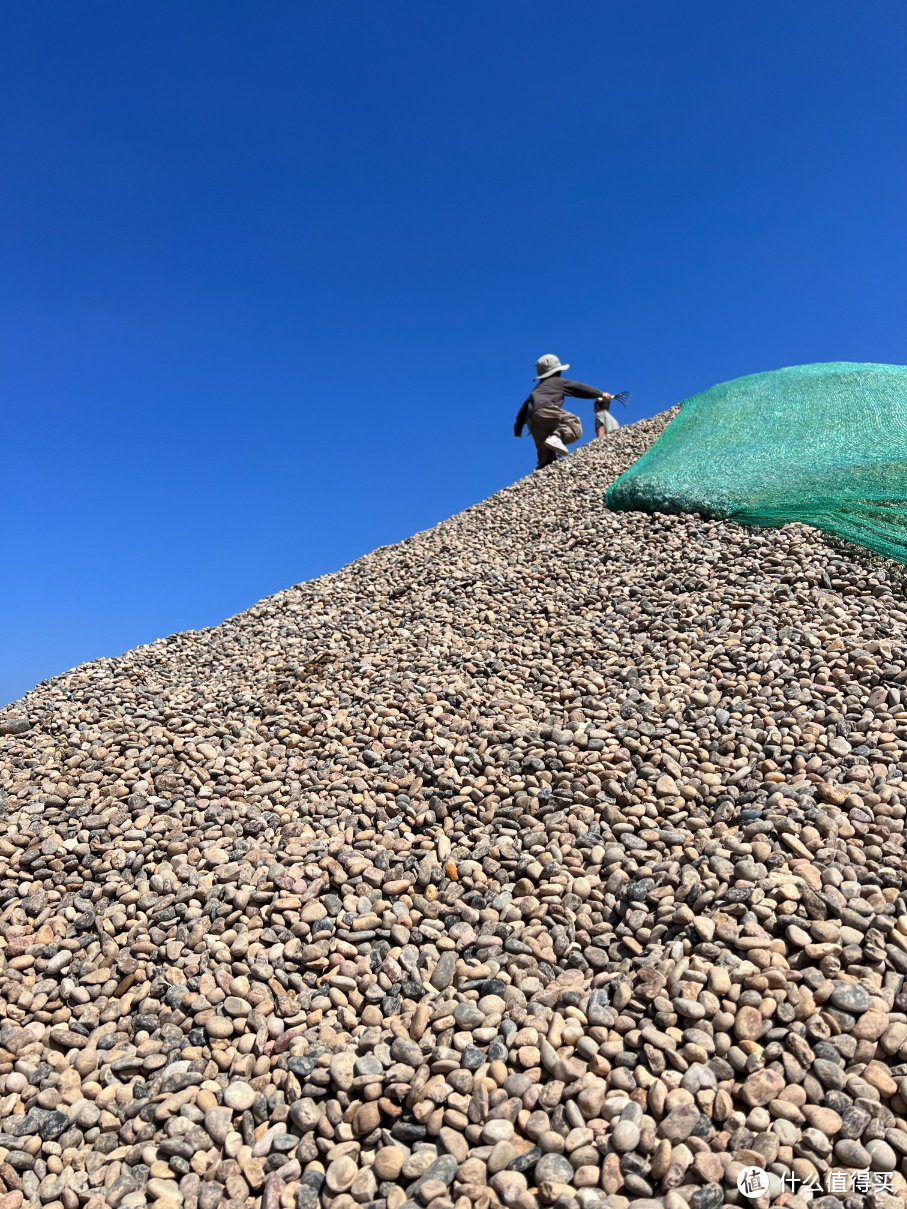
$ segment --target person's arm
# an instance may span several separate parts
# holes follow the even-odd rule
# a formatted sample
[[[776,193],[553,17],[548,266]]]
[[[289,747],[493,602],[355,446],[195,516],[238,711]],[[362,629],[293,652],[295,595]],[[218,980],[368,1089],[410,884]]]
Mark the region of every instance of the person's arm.
[[[521,437],[523,428],[526,422],[528,410],[531,399],[531,395],[524,402],[517,415],[514,427],[514,436]]]
[[[601,398],[610,401],[612,396],[606,392],[582,383],[570,381],[563,381],[565,395],[576,398],[597,399]]]

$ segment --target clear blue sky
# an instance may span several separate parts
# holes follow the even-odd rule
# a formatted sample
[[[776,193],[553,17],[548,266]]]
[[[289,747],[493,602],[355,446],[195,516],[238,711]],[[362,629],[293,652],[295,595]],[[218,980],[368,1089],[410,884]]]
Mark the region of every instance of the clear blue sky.
[[[541,352],[556,352],[584,382],[635,392],[627,419],[651,414],[721,379],[823,359],[907,363],[904,142],[907,11],[901,2],[788,0],[411,2],[271,3],[18,0],[0,13],[0,374],[3,585],[0,595],[0,702],[14,699],[42,678],[178,630],[213,625],[264,596],[431,525],[531,470],[532,442],[513,440],[512,422]]]

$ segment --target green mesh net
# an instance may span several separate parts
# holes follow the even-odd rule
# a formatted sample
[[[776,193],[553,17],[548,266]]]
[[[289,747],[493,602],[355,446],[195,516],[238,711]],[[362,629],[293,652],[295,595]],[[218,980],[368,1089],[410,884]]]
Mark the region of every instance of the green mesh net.
[[[607,491],[607,506],[615,511],[690,512],[760,526],[777,526],[794,521],[809,524],[907,564],[907,367],[839,362],[794,367],[742,377],[690,397],[656,443]]]

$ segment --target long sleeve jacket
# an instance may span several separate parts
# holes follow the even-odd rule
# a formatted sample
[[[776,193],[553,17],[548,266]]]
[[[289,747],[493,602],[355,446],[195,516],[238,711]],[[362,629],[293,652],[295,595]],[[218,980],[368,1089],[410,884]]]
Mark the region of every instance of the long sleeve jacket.
[[[515,435],[520,436],[524,426],[529,422],[534,411],[551,407],[562,408],[565,397],[592,399],[600,397],[604,392],[597,388],[560,377],[553,376],[540,382],[524,402],[517,415],[514,428]]]

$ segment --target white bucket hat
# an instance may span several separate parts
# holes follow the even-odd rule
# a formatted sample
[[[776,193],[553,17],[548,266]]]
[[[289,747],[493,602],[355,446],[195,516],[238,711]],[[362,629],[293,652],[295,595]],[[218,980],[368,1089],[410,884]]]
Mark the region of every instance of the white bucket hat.
[[[553,354],[545,354],[537,360],[536,365],[537,375],[535,381],[541,381],[559,372],[570,368],[569,364],[561,364],[558,357]]]

